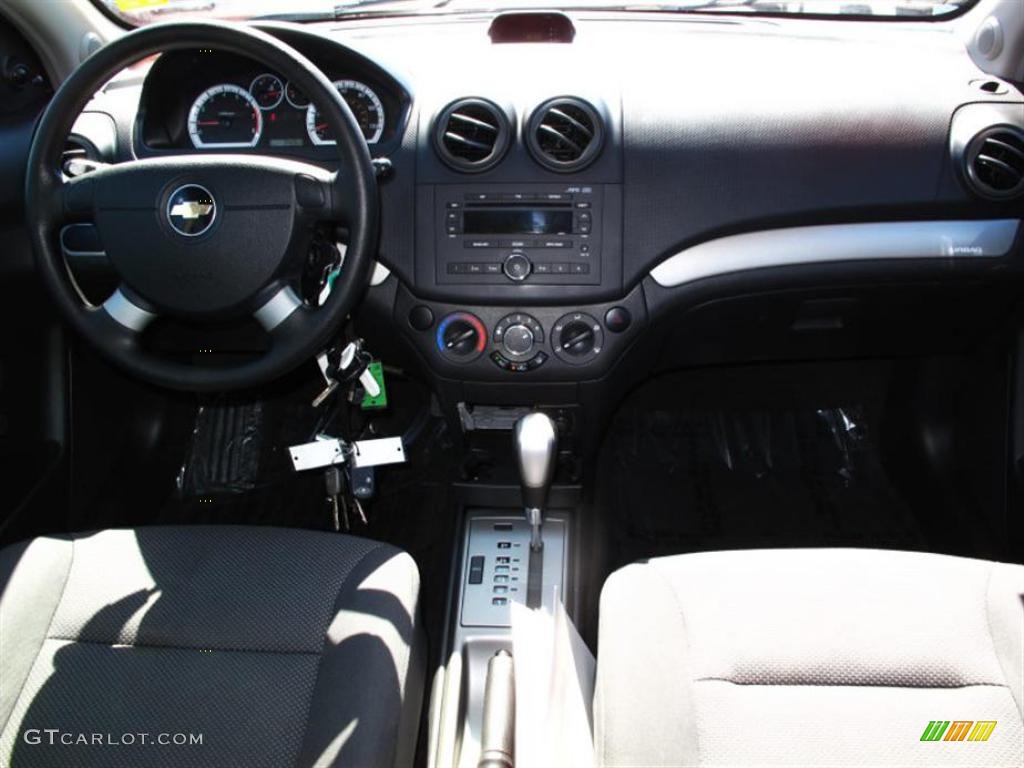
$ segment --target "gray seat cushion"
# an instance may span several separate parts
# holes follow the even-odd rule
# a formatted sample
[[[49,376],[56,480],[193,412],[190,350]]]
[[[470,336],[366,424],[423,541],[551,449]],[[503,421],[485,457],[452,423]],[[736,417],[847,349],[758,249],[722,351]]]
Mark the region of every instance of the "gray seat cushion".
[[[418,573],[412,558],[392,547],[351,536],[289,529],[207,526],[112,530],[76,536],[41,538],[0,550],[0,766],[202,766],[206,767],[387,766],[412,764],[423,686],[423,632],[417,621]]]
[[[1024,760],[1021,695],[1024,688],[1024,567],[927,554],[862,550],[780,550],[707,553],[665,558],[626,567],[609,577],[602,593],[594,718],[599,762],[605,766],[948,766],[1020,766]],[[997,722],[987,741],[968,741],[978,721]],[[938,742],[921,741],[931,722],[949,723]]]

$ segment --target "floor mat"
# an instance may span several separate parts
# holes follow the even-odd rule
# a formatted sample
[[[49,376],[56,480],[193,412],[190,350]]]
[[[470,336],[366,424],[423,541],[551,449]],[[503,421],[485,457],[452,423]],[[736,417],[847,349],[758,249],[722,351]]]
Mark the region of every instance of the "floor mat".
[[[695,551],[784,546],[846,546],[923,548],[925,540],[913,513],[888,480],[879,441],[881,406],[873,387],[820,393],[818,400],[807,400],[792,390],[774,398],[753,382],[746,383],[759,394],[747,396],[742,385],[716,393],[713,378],[671,376],[647,386],[628,400],[615,419],[605,448],[603,477],[607,478],[603,497],[613,512],[613,567],[644,557]]]

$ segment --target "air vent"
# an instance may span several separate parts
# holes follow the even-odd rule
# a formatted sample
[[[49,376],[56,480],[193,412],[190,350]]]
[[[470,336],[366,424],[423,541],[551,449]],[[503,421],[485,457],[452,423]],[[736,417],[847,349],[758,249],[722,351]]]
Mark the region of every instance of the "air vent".
[[[504,111],[492,102],[477,98],[460,99],[449,105],[438,118],[435,129],[435,144],[437,151],[444,162],[457,170],[468,172],[480,172],[490,168],[500,161],[509,145],[510,133],[509,121]]]
[[[72,135],[66,140],[62,154],[61,167],[65,174],[70,177],[78,176],[94,167],[99,158],[99,153],[95,146],[90,142],[77,136]]]
[[[91,148],[82,141],[73,137],[69,137],[65,143],[62,157],[63,161],[78,159],[96,159],[91,156]]]
[[[1009,127],[996,127],[982,132],[972,140],[965,155],[966,173],[969,182],[975,192],[984,197],[999,200],[1012,198],[1024,193],[1024,131]]]
[[[603,124],[595,109],[580,99],[561,97],[544,102],[532,115],[527,130],[527,144],[532,154],[539,163],[552,170],[563,172],[576,171],[590,164],[600,153],[604,138]]]

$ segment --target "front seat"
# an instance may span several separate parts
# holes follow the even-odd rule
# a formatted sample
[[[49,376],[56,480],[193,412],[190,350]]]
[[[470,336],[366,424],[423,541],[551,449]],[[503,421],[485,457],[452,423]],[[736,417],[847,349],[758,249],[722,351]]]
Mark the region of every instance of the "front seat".
[[[40,538],[0,550],[0,766],[176,766],[287,768],[291,766],[403,766],[412,764],[423,688],[424,642],[417,616],[419,577],[413,559],[393,547],[351,536],[281,528],[207,526],[142,528]]]
[[[887,551],[835,549],[720,552],[669,557],[631,565],[613,574],[604,585],[601,601],[594,721],[598,761],[602,766],[988,766],[1020,766],[1024,760],[1021,695],[1024,688],[1024,567],[936,555]]]

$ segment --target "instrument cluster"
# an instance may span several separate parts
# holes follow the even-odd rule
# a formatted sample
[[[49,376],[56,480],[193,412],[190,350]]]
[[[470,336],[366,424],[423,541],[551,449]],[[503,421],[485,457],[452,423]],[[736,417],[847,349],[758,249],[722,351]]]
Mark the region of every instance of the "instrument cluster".
[[[266,129],[268,147],[321,146],[335,143],[326,124],[320,120],[317,109],[297,87],[268,72],[255,76],[247,89],[233,83],[221,83],[205,88],[194,100],[188,114],[188,134],[193,147],[199,149],[252,148],[260,145]],[[333,83],[352,111],[368,144],[373,145],[379,141],[385,129],[386,113],[382,100],[371,87],[356,80],[344,79]]]
[[[302,90],[276,73],[250,61],[224,53],[179,52],[161,57],[148,75],[140,111],[142,117],[141,154],[162,150],[229,151],[250,150],[283,154],[322,155],[318,148],[336,144],[316,105]],[[344,66],[345,62],[334,62],[324,69],[351,110],[370,149],[396,137],[408,107],[407,95],[383,76],[359,66]]]

